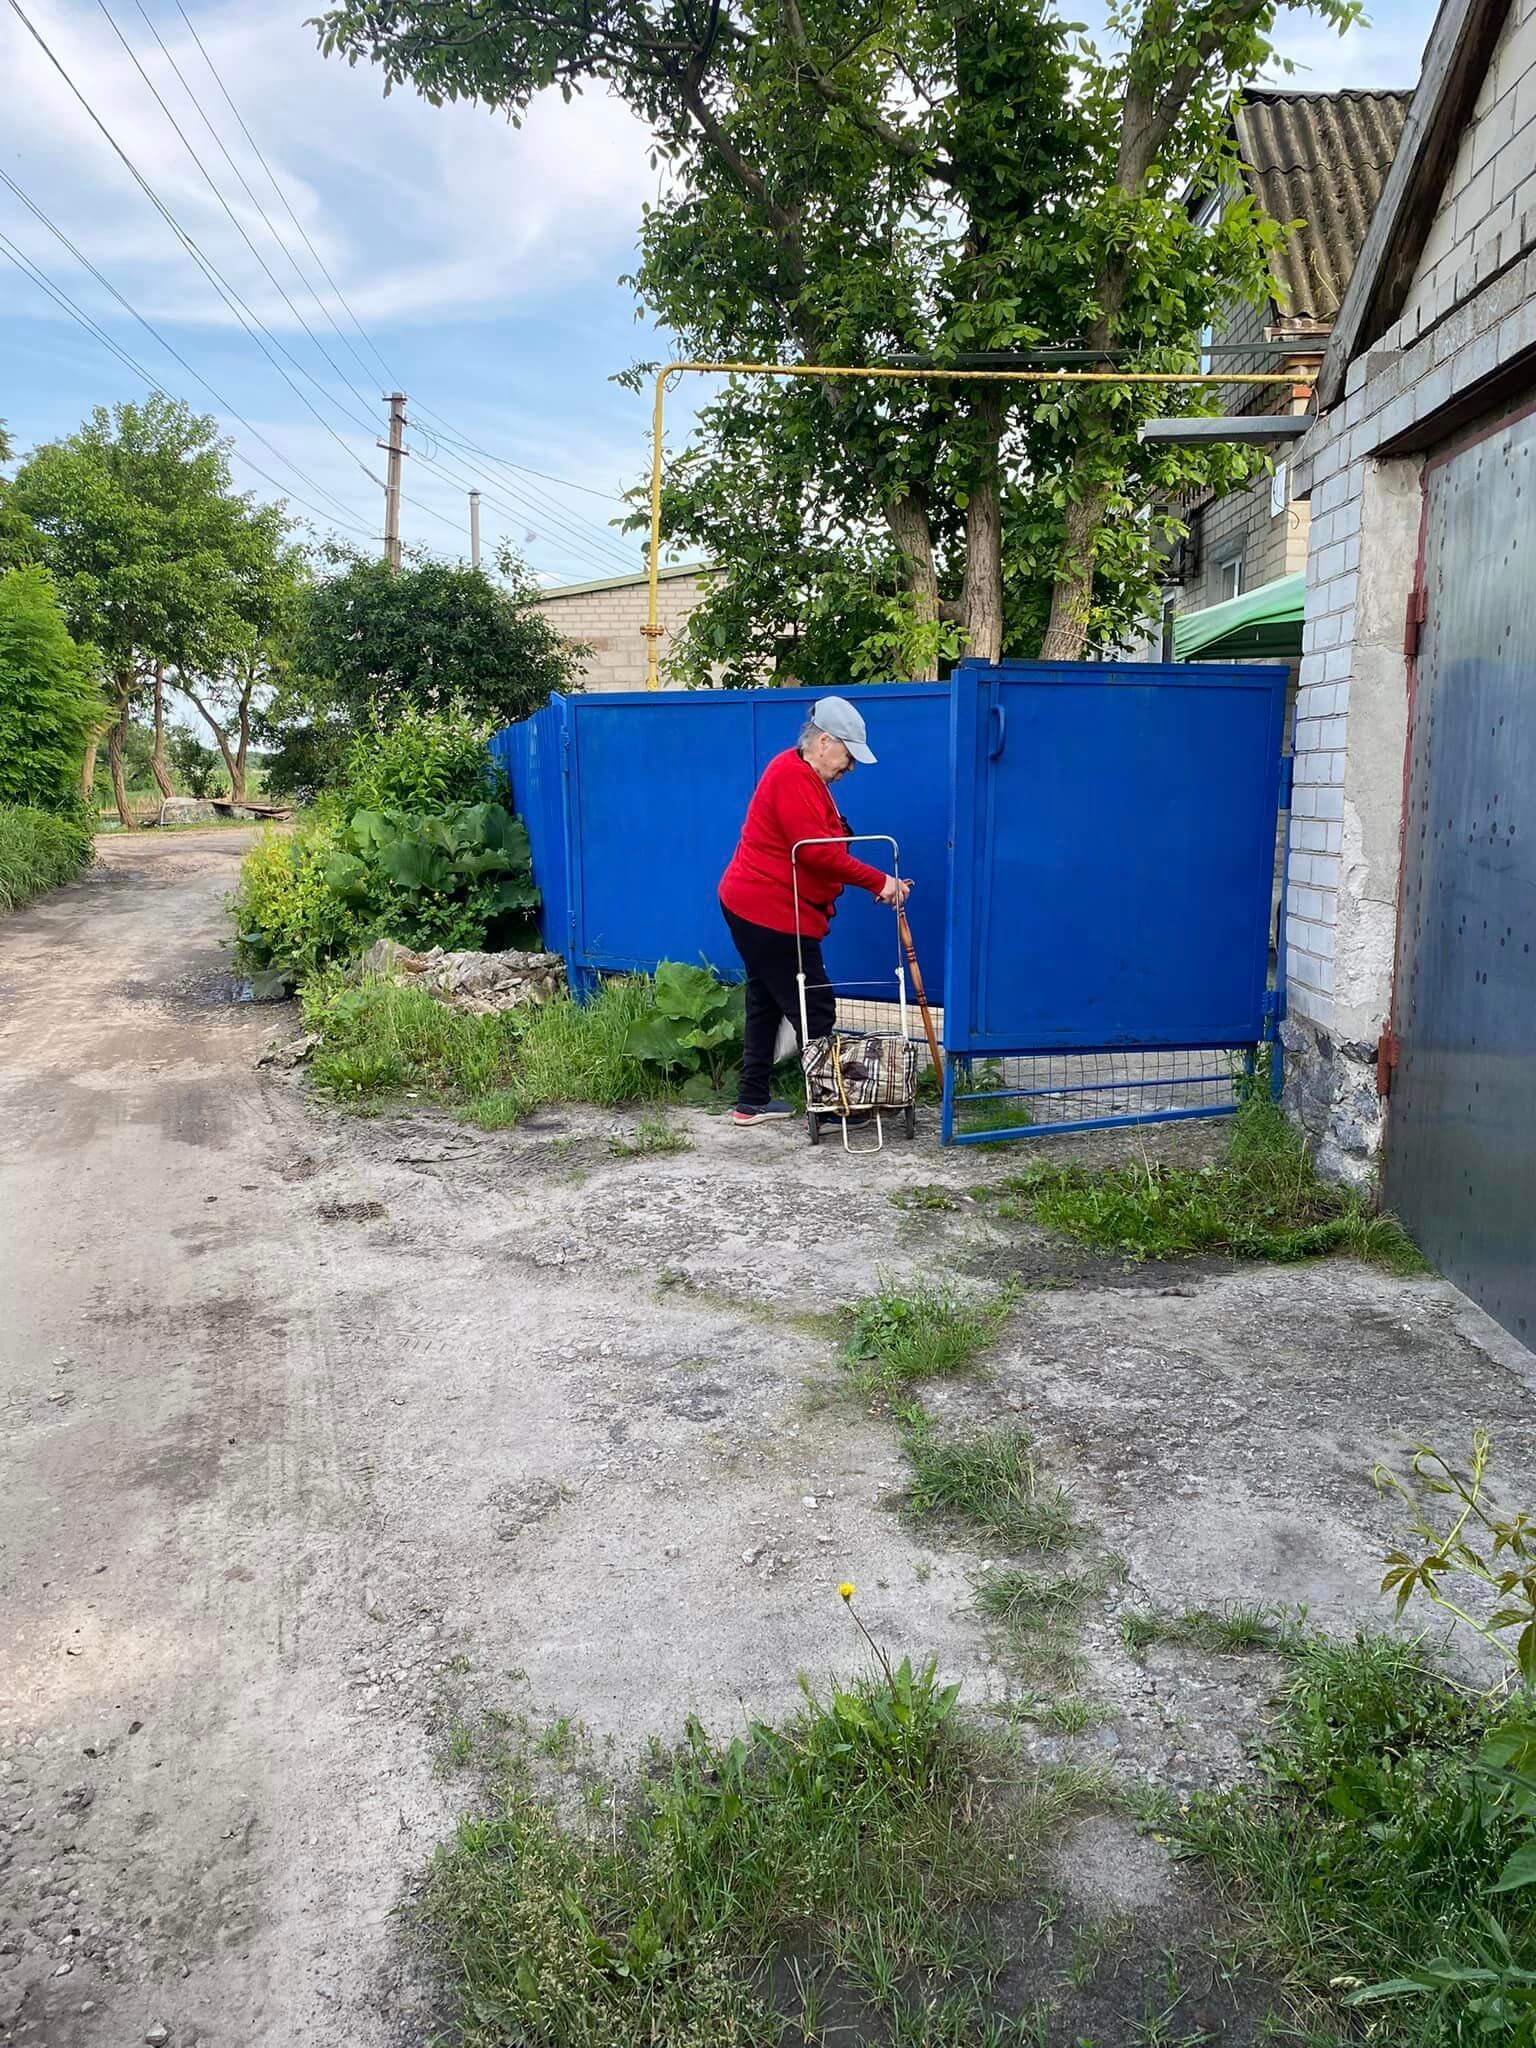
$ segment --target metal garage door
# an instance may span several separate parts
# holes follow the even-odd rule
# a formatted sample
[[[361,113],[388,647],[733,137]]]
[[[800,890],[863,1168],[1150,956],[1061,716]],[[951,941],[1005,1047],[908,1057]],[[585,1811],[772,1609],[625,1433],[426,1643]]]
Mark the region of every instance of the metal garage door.
[[[1386,1158],[1386,1195],[1436,1264],[1525,1342],[1536,1341],[1536,691],[1536,418],[1527,415],[1426,469],[1419,642],[1414,683],[1396,1002],[1397,1065],[1392,1080]]]

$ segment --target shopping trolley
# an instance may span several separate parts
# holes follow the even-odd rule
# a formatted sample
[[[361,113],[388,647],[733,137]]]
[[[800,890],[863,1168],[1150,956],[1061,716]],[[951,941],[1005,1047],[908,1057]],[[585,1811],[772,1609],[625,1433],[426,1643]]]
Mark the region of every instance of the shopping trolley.
[[[798,883],[798,855],[804,845],[878,843],[890,845],[892,872],[899,879],[899,847],[891,835],[866,834],[849,836],[833,835],[798,840],[791,849],[802,1067],[805,1082],[807,1126],[810,1144],[820,1144],[824,1121],[840,1121],[844,1150],[852,1150],[847,1137],[852,1116],[871,1118],[877,1139],[873,1149],[883,1149],[883,1114],[901,1112],[906,1137],[915,1137],[916,1121],[915,1098],[917,1047],[908,1036],[907,980],[902,953],[900,909],[892,921],[896,944],[895,978],[899,1026],[898,1033],[858,1033],[834,1029],[826,1038],[812,1040],[809,1033]],[[882,980],[841,986],[883,989],[888,985]]]

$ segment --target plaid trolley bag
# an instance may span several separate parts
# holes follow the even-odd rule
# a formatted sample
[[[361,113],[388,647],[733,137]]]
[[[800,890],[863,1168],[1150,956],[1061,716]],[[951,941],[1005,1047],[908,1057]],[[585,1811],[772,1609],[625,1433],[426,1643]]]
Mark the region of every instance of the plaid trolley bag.
[[[917,1047],[907,1036],[906,977],[898,938],[895,974],[899,1029],[896,1033],[854,1032],[837,1029],[822,1038],[808,1035],[805,978],[799,926],[799,894],[794,891],[801,1032],[808,1134],[811,1144],[820,1144],[822,1121],[835,1118],[841,1123],[844,1148],[848,1150],[849,1117],[872,1117],[876,1132],[876,1149],[883,1147],[883,1115],[900,1111],[908,1138],[915,1136],[915,1094]],[[893,872],[899,872],[897,844],[890,836],[870,834],[835,839],[798,841],[790,852],[793,869],[801,845],[876,839],[892,847]]]

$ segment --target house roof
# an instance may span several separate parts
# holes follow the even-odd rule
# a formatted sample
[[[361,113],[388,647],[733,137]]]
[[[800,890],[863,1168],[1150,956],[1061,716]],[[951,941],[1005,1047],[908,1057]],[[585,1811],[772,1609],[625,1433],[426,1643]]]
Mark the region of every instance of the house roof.
[[[1327,411],[1342,396],[1348,363],[1390,327],[1402,309],[1457,150],[1509,9],[1510,0],[1442,0],[1426,46],[1422,72],[1399,147],[1341,308],[1318,380],[1318,407]]]
[[[1300,92],[1259,90],[1248,93],[1235,111],[1236,138],[1256,199],[1273,220],[1302,223],[1272,258],[1276,302],[1283,318],[1299,325],[1329,325],[1337,314],[1397,148],[1413,94],[1407,91]]]
[[[567,598],[624,588],[644,586],[648,583],[648,571],[642,571],[541,589],[533,601],[538,604],[553,599]],[[713,564],[706,562],[692,562],[661,566],[657,573],[658,583],[680,577],[713,573]]]

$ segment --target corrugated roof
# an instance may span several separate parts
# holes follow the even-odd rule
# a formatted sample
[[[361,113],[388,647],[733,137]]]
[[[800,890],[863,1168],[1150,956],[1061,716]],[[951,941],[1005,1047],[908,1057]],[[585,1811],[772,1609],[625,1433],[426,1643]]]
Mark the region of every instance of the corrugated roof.
[[[1277,304],[1282,316],[1300,322],[1331,323],[1337,312],[1397,148],[1412,96],[1411,91],[1347,91],[1329,92],[1251,91],[1235,111],[1236,139],[1256,198],[1274,220],[1303,222],[1272,260]]]

